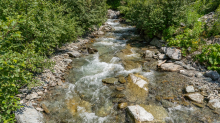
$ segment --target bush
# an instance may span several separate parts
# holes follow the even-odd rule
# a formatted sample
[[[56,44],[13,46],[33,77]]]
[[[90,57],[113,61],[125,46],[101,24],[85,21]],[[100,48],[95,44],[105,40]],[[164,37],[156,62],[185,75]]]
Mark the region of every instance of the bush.
[[[94,25],[101,25],[106,19],[106,11],[107,9],[105,0],[31,0],[20,1],[14,0],[5,0],[0,2],[0,54],[1,52],[0,61],[0,122],[13,122],[15,121],[13,112],[21,107],[19,103],[19,99],[15,96],[18,92],[18,89],[27,84],[35,84],[34,75],[40,72],[46,68],[52,68],[53,64],[47,57],[53,53],[55,48],[63,45],[63,43],[74,41],[78,37],[85,33]]]

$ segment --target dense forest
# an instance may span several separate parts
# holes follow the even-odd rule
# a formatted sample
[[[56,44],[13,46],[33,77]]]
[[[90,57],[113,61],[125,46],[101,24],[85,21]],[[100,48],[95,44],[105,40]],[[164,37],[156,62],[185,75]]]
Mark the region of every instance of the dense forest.
[[[76,39],[84,34],[92,31],[94,25],[101,26],[106,20],[107,8],[120,10],[122,17],[129,23],[136,26],[142,36],[143,35],[146,40],[156,37],[166,41],[168,45],[178,47],[182,49],[182,54],[185,56],[199,50],[202,53],[195,56],[195,59],[206,65],[208,69],[220,72],[220,45],[216,43],[206,45],[205,40],[210,37],[218,37],[220,34],[220,0],[106,0],[24,0],[1,0],[0,3],[0,64],[0,122],[14,122],[14,111],[22,106],[19,105],[19,99],[15,96],[18,92],[18,89],[25,85],[35,82],[34,76],[47,68],[51,68],[54,64],[49,59],[49,57],[54,51],[65,43],[76,41]],[[211,12],[215,12],[214,16],[210,24],[199,18]]]

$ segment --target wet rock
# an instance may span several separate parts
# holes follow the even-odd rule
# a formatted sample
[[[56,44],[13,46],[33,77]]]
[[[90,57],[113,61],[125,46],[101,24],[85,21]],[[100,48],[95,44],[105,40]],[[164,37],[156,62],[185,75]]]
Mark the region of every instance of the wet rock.
[[[161,47],[161,51],[166,54],[169,58],[176,60],[181,60],[182,56],[181,58],[181,50],[178,49],[173,47]]]
[[[165,54],[159,54],[157,55],[159,60],[164,60],[168,58]]]
[[[181,70],[183,68],[179,65],[177,65],[173,63],[165,63],[160,66],[163,71],[171,71],[172,72]]]
[[[100,108],[97,108],[99,109],[95,111],[95,114],[100,117],[104,117],[110,114],[112,110],[112,108],[113,106],[109,104],[110,105],[105,105]]]
[[[33,93],[26,96],[26,99],[29,100],[33,99],[38,98],[38,94],[35,92],[33,92]]]
[[[193,102],[191,103],[198,107],[203,108],[204,106],[204,105],[199,103]]]
[[[153,51],[147,50],[145,52],[145,58],[152,58],[155,53]]]
[[[161,100],[161,102],[163,106],[163,107],[167,108],[175,106],[173,105],[175,104],[171,102],[166,100]]]
[[[118,80],[117,78],[105,78],[107,79],[103,79],[102,82],[105,83],[109,84],[113,84],[119,81]]]
[[[141,88],[142,88],[147,91],[148,91],[147,87],[148,83],[148,80],[142,76],[139,76],[136,74],[137,75],[133,74],[129,74],[128,79],[129,82],[132,82],[137,85]]]
[[[118,81],[123,84],[126,83],[125,77],[120,77],[119,76]]]
[[[189,93],[195,92],[194,87],[192,86],[187,86],[186,88],[186,92]]]
[[[203,76],[203,74],[199,72],[198,72],[194,75],[199,78]]]
[[[98,50],[93,48],[89,48],[87,49],[89,54],[95,54],[93,53],[98,52]]]
[[[191,72],[184,70],[180,70],[180,73],[189,77],[192,77],[196,75],[192,72]]]
[[[66,53],[71,57],[77,58],[81,56],[82,54],[77,51],[73,51]]]
[[[121,91],[125,89],[125,87],[121,86],[116,86],[116,90]]]
[[[113,30],[113,29],[110,25],[106,24],[101,26],[100,25],[99,31],[103,31],[108,32]]]
[[[38,111],[42,111],[40,112],[44,111],[42,108],[37,107],[36,110]]]
[[[120,103],[118,106],[119,109],[123,109],[127,107],[128,105],[126,102],[124,103]]]
[[[204,75],[204,76],[209,77],[213,80],[214,80],[214,81],[219,79],[220,77],[220,75],[215,71],[207,71]]]
[[[157,39],[158,38],[154,38],[150,43],[150,45],[152,45],[160,48],[161,47],[164,45],[165,45],[165,41]]]
[[[43,123],[42,118],[43,117],[41,113],[39,113],[31,104],[30,106],[24,105],[25,106],[15,112],[15,117],[17,122],[20,123]]]
[[[127,111],[128,109],[128,115],[129,115],[131,119],[128,120],[135,122],[133,123],[143,122],[152,121],[154,120],[154,116],[150,113],[148,112],[142,107],[138,105],[134,105],[136,106],[128,106]]]
[[[191,94],[187,94],[186,96],[193,101],[197,102],[198,103],[203,103],[203,101],[204,97],[199,93],[189,93]]]
[[[219,109],[220,107],[220,99],[212,99],[210,100],[209,100],[208,104],[210,108],[214,109],[212,108],[216,109]],[[211,106],[212,107],[210,107],[210,106]]]
[[[99,34],[97,35],[104,35],[104,33],[105,32],[101,31],[96,32]]]
[[[48,114],[51,112],[49,110],[45,104],[42,104],[41,106],[44,111]]]
[[[136,68],[140,68],[142,66],[138,63],[130,60],[125,60],[121,62],[123,63],[126,70],[131,70]]]

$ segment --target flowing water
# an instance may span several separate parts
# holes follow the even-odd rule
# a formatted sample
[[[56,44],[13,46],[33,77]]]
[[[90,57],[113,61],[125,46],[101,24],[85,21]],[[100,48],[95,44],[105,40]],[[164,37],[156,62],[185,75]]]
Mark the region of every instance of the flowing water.
[[[94,54],[86,55],[80,58],[73,59],[72,65],[73,67],[68,75],[67,75],[65,84],[61,87],[51,88],[50,93],[46,96],[46,100],[42,101],[49,109],[50,113],[44,115],[46,123],[121,123],[128,122],[127,112],[126,109],[118,109],[118,103],[126,103],[129,105],[140,105],[152,113],[158,122],[178,123],[215,122],[220,121],[218,114],[215,114],[206,106],[202,108],[193,105],[182,97],[184,87],[190,80],[174,72],[160,72],[156,71],[157,60],[152,59],[146,62],[142,57],[142,48],[148,48],[145,41],[140,38],[138,34],[136,34],[135,27],[129,26],[122,24],[116,19],[108,19],[107,23],[114,27],[115,30],[95,39],[94,43],[87,44],[90,47],[95,48],[99,51]],[[148,86],[149,93],[144,92],[137,87],[136,86],[132,87],[126,83],[124,84],[117,82],[113,84],[103,84],[102,79],[121,76],[127,77],[131,73],[137,73],[148,79],[150,84]],[[121,91],[116,90],[117,87],[127,88]],[[122,95],[119,97],[115,97],[115,95]]]

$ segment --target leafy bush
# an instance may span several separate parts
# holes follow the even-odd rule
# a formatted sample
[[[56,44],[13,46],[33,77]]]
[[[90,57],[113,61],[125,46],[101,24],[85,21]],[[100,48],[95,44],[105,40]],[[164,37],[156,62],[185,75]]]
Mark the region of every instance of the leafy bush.
[[[106,19],[106,0],[33,0],[23,0],[19,1],[15,0],[5,0],[0,2],[0,54],[1,52],[0,61],[0,122],[13,122],[15,121],[13,112],[18,108],[20,108],[19,99],[15,96],[18,92],[18,89],[27,84],[31,84],[35,83],[34,76],[37,73],[41,72],[46,68],[51,68],[54,64],[46,57],[55,51],[53,50],[67,42],[74,41],[78,37],[85,33],[94,25],[101,25]]]
[[[107,4],[109,5],[111,9],[117,9],[121,4],[121,0],[107,0]]]

